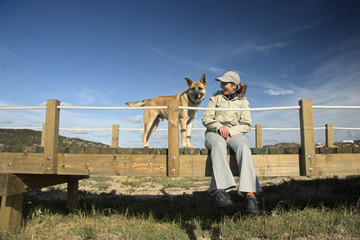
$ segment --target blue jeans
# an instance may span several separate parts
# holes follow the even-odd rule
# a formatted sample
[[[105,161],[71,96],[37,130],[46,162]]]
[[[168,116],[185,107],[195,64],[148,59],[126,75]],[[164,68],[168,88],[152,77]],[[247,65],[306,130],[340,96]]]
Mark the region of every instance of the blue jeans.
[[[227,160],[227,147],[229,147],[235,152],[239,173],[239,186],[238,191],[240,195],[243,192],[260,192],[262,191],[257,179],[253,163],[251,151],[247,138],[241,134],[238,134],[231,137],[227,144],[224,138],[219,134],[212,132],[208,132],[205,136],[205,147],[211,151],[212,166],[213,172],[211,183],[209,189],[209,193],[213,193],[216,189],[224,189],[229,191],[237,186]]]

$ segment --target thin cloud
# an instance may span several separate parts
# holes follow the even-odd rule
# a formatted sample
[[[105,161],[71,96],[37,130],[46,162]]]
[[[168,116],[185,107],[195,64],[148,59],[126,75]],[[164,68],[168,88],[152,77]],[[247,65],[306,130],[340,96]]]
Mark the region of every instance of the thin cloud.
[[[136,115],[138,116],[130,117],[126,117],[125,120],[130,122],[133,123],[142,123],[143,121],[143,116],[141,115]]]
[[[64,102],[60,102],[60,106],[74,106],[70,103]],[[46,101],[42,103],[38,106],[46,106],[47,102]]]
[[[79,92],[77,96],[78,100],[80,101],[81,105],[85,105],[93,103],[96,101],[95,92],[92,90],[83,90]]]
[[[265,93],[269,95],[275,96],[284,95],[289,95],[294,93],[295,92],[291,90],[279,89],[268,89],[270,90],[266,90]]]
[[[209,68],[208,66],[208,70],[216,74],[221,74],[225,72],[226,71],[222,68],[217,67],[213,66],[210,66]]]
[[[100,104],[105,105],[109,104],[109,99],[108,101],[109,96],[116,92],[116,90],[114,89],[112,89],[106,92],[104,91],[98,91],[90,89],[83,89],[77,93],[77,98],[78,104],[83,105],[96,104]]]
[[[300,27],[297,28],[292,31],[287,35],[290,36],[306,31],[316,27],[319,25],[320,25],[321,21],[319,20],[317,21],[304,26]]]
[[[153,47],[150,47],[150,49],[154,51],[160,55],[166,58],[172,62],[176,64],[178,63],[173,59],[161,51]]]
[[[263,44],[265,45],[255,44],[249,43],[242,46],[238,49],[237,54],[246,53],[255,51],[258,52],[269,53],[275,50],[277,50],[285,47],[291,44],[291,41],[286,41],[288,42],[280,42],[272,44]]]

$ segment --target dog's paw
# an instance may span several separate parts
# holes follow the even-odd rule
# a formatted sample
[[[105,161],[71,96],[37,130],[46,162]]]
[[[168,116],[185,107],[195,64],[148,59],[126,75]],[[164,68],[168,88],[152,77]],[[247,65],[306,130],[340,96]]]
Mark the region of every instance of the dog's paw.
[[[194,146],[190,145],[185,145],[185,148],[192,149],[194,149]]]

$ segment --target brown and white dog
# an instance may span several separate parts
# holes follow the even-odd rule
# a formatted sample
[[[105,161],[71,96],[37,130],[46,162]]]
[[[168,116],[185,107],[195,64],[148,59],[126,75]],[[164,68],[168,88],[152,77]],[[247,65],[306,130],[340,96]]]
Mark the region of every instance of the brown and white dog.
[[[168,106],[168,99],[177,99],[179,106],[192,107],[198,107],[203,100],[205,96],[206,92],[206,74],[203,74],[200,81],[193,81],[189,78],[185,78],[188,88],[184,92],[177,94],[173,96],[159,96],[152,99],[145,100],[136,102],[126,102],[127,105],[131,107],[154,106]],[[149,140],[151,135],[156,129],[159,123],[165,119],[168,119],[168,109],[145,109],[143,118],[144,120],[144,132],[142,137],[143,147],[146,148],[150,148],[149,144]],[[179,116],[181,131],[181,140],[183,148],[192,148],[190,141],[191,141],[191,131],[193,122],[196,116],[197,110],[191,110],[181,109]]]

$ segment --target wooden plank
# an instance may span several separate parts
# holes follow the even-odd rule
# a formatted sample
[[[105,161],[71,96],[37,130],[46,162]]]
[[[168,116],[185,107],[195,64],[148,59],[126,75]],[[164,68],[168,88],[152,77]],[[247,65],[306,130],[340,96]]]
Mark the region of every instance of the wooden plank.
[[[44,147],[45,145],[45,138],[46,124],[43,124],[42,127],[41,144],[40,146]]]
[[[327,124],[325,125],[326,129],[325,131],[326,141],[326,146],[329,147],[334,147],[334,141],[333,128],[333,124]]]
[[[349,154],[343,153],[345,154],[317,154],[317,169],[318,175],[360,175],[360,154]]]
[[[155,155],[145,154],[139,155],[125,154],[82,154],[60,153],[58,159],[58,174],[65,175],[113,175],[136,176],[166,176],[167,170],[166,160],[168,155]],[[299,163],[301,154],[257,154],[253,156],[255,168],[259,176],[299,176]],[[0,153],[0,173],[43,174],[42,161],[42,153]],[[343,174],[347,175],[358,174],[360,159],[360,153],[347,153],[345,154],[316,154],[316,158],[320,159],[322,165],[317,166],[318,175],[329,174],[339,175]],[[207,155],[201,155],[181,155],[180,161],[181,169],[180,176],[211,176],[211,163]],[[233,155],[228,155],[231,166],[233,166],[231,159],[234,159]],[[331,167],[327,166],[326,159],[329,159]],[[236,164],[235,164],[232,170],[236,171]],[[51,181],[43,179],[44,182]],[[9,167],[8,163],[11,163]]]
[[[181,167],[181,174],[180,176],[184,177],[188,176],[197,177],[207,176],[211,176],[212,172],[211,165],[211,159],[209,155],[181,155],[180,163]]]
[[[258,176],[300,176],[299,165],[299,156],[301,155],[295,154],[274,154],[270,155],[253,155],[254,168]]]
[[[311,176],[316,175],[316,160],[315,151],[314,128],[313,120],[312,99],[303,99],[299,101],[300,108],[299,112],[300,122],[301,144],[302,147],[300,163],[300,174],[303,176]]]
[[[26,190],[26,186],[20,178],[15,174],[0,174],[0,196],[8,196],[13,195],[27,191]]]
[[[44,154],[42,153],[17,153],[4,152],[0,153],[0,173],[21,173],[36,174],[40,174],[44,172],[43,169],[43,164]]]
[[[57,106],[60,106],[60,102],[57,100],[47,100],[46,109],[45,137],[44,157],[43,166],[43,170],[44,174],[55,174],[57,171],[57,157],[58,151],[59,129],[59,123],[60,111]]]
[[[7,196],[29,191],[63,183],[71,181],[77,181],[81,179],[87,178],[89,176],[76,176],[60,175],[38,174],[0,174],[0,196]]]
[[[3,196],[1,201],[0,218],[0,228],[2,231],[6,231],[10,229],[14,230],[20,226],[22,213],[23,203],[23,194],[14,194],[16,195],[7,196]]]
[[[299,176],[299,155],[297,154],[285,155],[287,154],[281,154],[275,155],[253,155],[254,167],[258,176]],[[207,176],[211,176],[212,172],[211,165],[211,158],[207,155],[183,155],[180,160],[181,170],[181,177],[188,176],[198,177]],[[238,175],[238,171],[235,156],[233,155],[228,155],[228,161],[230,165],[232,171],[234,175]]]
[[[79,179],[75,177],[70,177],[67,184],[67,209],[70,211],[72,211],[76,209],[77,208],[78,200],[78,195]]]
[[[255,124],[255,134],[256,144],[256,148],[263,148],[263,143],[262,130],[262,126],[261,124],[257,124],[256,126]]]
[[[180,170],[179,163],[180,163],[179,158],[179,112],[177,99],[169,99],[168,104],[168,156],[167,160],[168,168],[167,172],[168,176],[173,177],[179,176],[180,175],[179,170]]]
[[[166,176],[166,155],[130,155],[108,154],[59,154],[58,161],[59,164],[58,169],[58,174],[75,175],[104,175],[127,176]]]
[[[113,126],[112,124],[112,142],[111,147],[114,148],[118,148],[119,144],[119,126],[118,124],[114,124]]]

